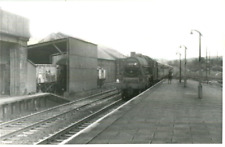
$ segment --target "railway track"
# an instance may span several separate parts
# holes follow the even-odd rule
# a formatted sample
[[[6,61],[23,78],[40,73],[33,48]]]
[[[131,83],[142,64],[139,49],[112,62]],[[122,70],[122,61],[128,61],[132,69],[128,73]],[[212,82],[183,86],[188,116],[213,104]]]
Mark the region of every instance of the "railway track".
[[[125,103],[120,99],[110,104],[88,116],[84,118],[83,118],[67,127],[66,127],[59,131],[43,139],[36,143],[35,144],[35,145],[44,144],[65,144],[62,142],[64,142],[71,137],[77,134],[79,134],[79,132],[88,126],[108,112],[117,105],[119,106],[120,105],[123,103]]]
[[[1,136],[0,140],[2,144],[32,144],[47,136],[47,137],[52,135],[50,134],[54,134],[63,128],[65,128],[71,125],[71,122],[77,122],[85,117],[90,115],[107,105],[114,103],[114,101],[118,99],[119,95],[118,91],[114,89],[114,90],[104,92],[91,97],[87,97],[79,100],[68,103],[40,112],[24,117],[4,123],[0,124]]]

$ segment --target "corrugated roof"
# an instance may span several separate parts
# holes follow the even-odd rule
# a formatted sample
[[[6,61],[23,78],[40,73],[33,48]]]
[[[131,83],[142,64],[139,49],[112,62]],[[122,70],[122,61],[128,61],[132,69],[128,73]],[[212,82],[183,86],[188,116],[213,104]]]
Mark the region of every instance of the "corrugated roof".
[[[60,39],[71,37],[71,36],[64,34],[60,32],[56,33],[52,33],[47,36],[39,41],[38,43],[48,42],[51,41],[55,40]]]
[[[86,40],[76,37],[71,36],[60,32],[56,33],[52,33],[47,36],[39,41],[38,43],[43,43],[57,40],[62,39],[68,38],[72,38],[86,42],[93,44],[95,44],[96,46],[96,44]]]
[[[98,45],[98,58],[103,59],[111,60],[115,60],[119,58],[124,58],[127,56],[125,56],[117,51],[117,50],[109,48],[104,46]]]
[[[98,58],[101,59],[112,60],[116,60],[108,54],[103,50],[99,48],[98,49]]]
[[[119,58],[124,58],[127,56],[125,56],[119,52],[117,50],[113,49],[100,45],[98,45],[98,58],[101,59],[111,60],[115,60]],[[73,37],[69,35],[59,32],[57,33],[52,33],[47,36],[41,40],[40,39],[39,43],[43,43],[52,41],[62,39],[72,37],[70,38],[75,38],[75,37]],[[86,42],[89,42],[82,39],[80,39],[76,37],[77,38],[76,39],[82,40]]]

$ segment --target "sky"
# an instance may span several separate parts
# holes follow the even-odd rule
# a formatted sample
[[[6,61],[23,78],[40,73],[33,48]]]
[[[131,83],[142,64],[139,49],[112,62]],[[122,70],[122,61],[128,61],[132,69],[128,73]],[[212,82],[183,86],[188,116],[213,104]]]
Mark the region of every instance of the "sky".
[[[52,33],[60,32],[98,44],[106,46],[117,50],[125,55],[129,55],[133,51],[149,56],[156,59],[168,59],[166,60],[178,59],[177,51],[181,53],[181,58],[184,58],[184,48],[178,47],[183,45],[187,47],[187,58],[199,57],[199,35],[196,31],[191,35],[190,33],[192,29],[200,31],[202,35],[201,40],[202,47],[201,48],[203,58],[206,56],[206,48],[210,56],[223,55],[225,50],[225,0],[74,0],[42,1],[33,0],[27,1],[23,0],[17,1],[7,0],[0,0],[0,7],[4,10],[29,18],[31,38],[29,44],[34,43]]]

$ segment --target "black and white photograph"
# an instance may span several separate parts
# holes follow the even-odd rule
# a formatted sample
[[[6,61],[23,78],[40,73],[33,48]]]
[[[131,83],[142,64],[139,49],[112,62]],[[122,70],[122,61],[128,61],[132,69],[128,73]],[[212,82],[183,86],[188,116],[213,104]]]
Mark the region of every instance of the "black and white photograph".
[[[224,142],[223,111],[223,59],[225,48],[225,0],[0,0],[0,145],[7,145],[123,145],[176,144],[217,145],[221,146]]]

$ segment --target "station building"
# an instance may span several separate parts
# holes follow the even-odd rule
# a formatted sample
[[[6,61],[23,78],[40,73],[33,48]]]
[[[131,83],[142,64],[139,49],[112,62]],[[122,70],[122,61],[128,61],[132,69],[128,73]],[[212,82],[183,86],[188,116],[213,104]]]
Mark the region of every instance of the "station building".
[[[61,68],[62,70],[61,72],[62,74],[60,78],[58,78],[60,87],[60,89],[64,89],[63,94],[69,95],[73,94],[77,92],[94,89],[98,88],[98,68],[102,68],[106,71],[105,75],[105,79],[104,83],[111,83],[116,81],[117,75],[116,60],[119,58],[124,58],[125,56],[115,50],[95,44],[85,40],[78,38],[73,37],[59,32],[60,33],[53,33],[42,39],[39,43],[28,46],[28,59],[32,61],[35,65],[39,65],[43,64],[56,66]]]
[[[63,93],[72,94],[78,91],[86,90],[95,88],[97,84],[96,78],[97,56],[97,45],[87,41],[67,36],[61,33],[55,35],[51,35],[43,40],[41,40],[39,44],[30,45],[28,48],[28,59],[32,61],[35,64],[50,64],[57,65],[61,70],[59,81],[60,89],[63,89]]]

